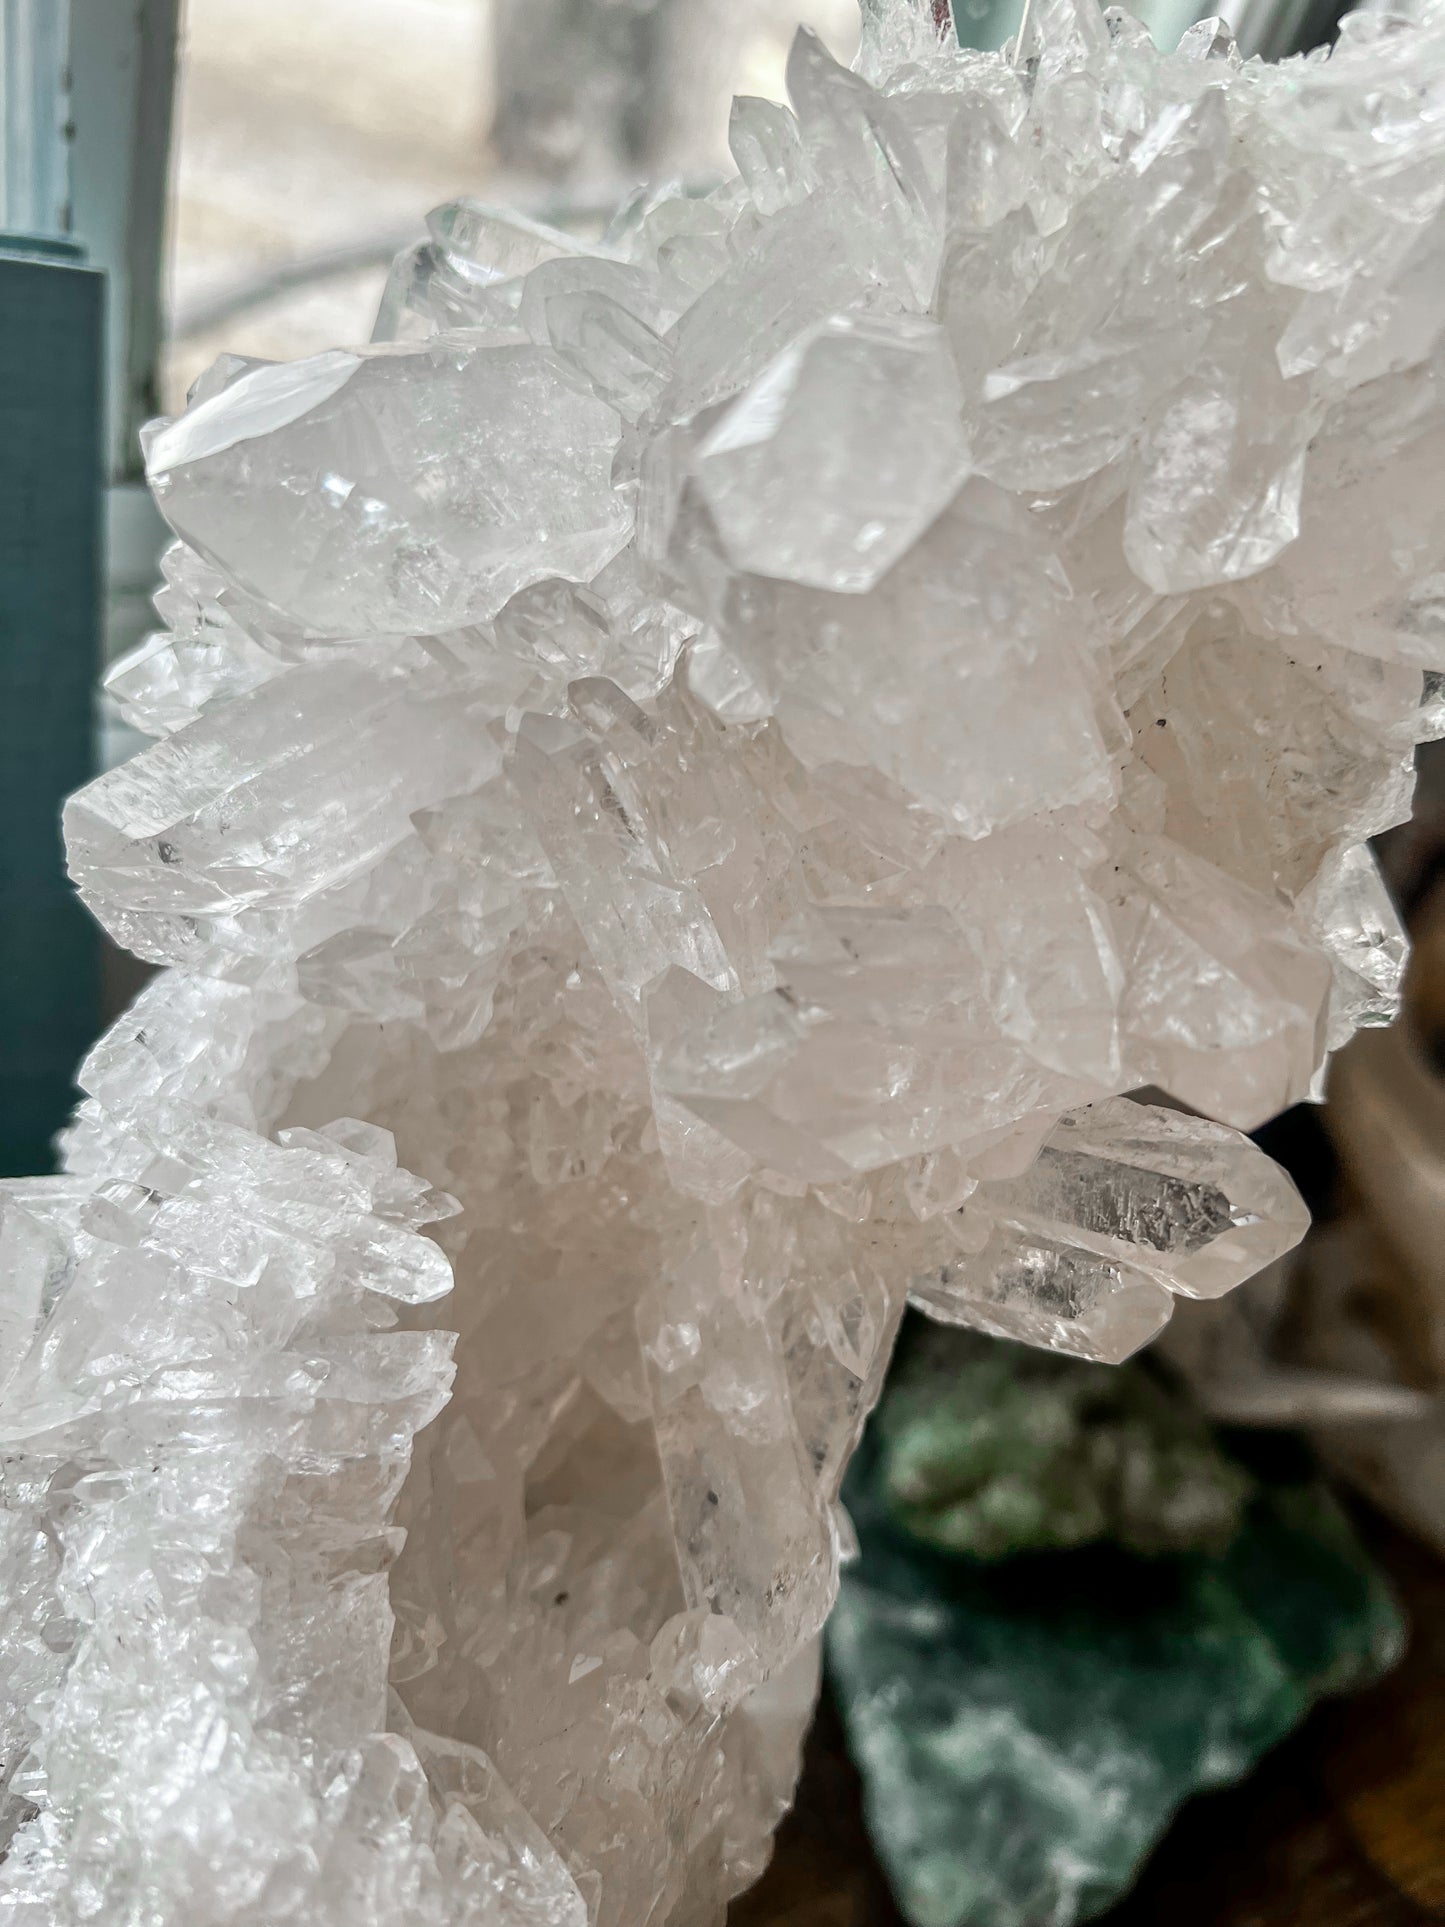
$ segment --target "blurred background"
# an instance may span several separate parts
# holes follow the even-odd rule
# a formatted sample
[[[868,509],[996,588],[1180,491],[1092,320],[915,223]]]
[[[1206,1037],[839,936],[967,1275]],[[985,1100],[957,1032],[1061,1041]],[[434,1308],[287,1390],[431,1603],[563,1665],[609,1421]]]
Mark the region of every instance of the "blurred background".
[[[833,1661],[798,1808],[767,1879],[737,1910],[750,1927],[1057,1927],[1110,1910],[1119,1927],[1396,1927],[1445,1918],[1445,798],[1437,750],[1413,825],[1389,839],[1382,864],[1418,942],[1406,1015],[1394,1031],[1359,1037],[1336,1065],[1327,1106],[1301,1108],[1262,1135],[1304,1189],[1318,1222],[1300,1257],[1196,1321],[1177,1319],[1167,1351],[1101,1386],[1065,1363],[1044,1385],[1014,1347],[902,1363],[921,1378],[887,1394],[944,1493],[979,1495],[997,1478],[1034,1482],[1032,1523],[1006,1544],[940,1551],[915,1529],[906,1596],[937,1609],[923,1650],[879,1636]],[[596,232],[642,179],[702,185],[727,173],[727,102],[736,91],[783,99],[786,48],[802,22],[847,60],[859,33],[851,0],[0,0],[0,822],[0,1175],[46,1169],[80,1056],[137,985],[136,965],[103,947],[66,886],[57,817],[64,794],[138,746],[95,699],[99,668],[145,635],[164,531],[141,480],[140,423],[181,408],[190,385],[222,351],[278,360],[368,338],[392,256],[423,233],[427,209],[464,194]],[[1229,0],[1240,50],[1270,58],[1329,42],[1339,0]],[[1115,1502],[1123,1472],[1174,1490],[1183,1464],[1205,1498],[1196,1537],[1163,1535]],[[887,1541],[892,1489],[883,1445],[857,1471],[849,1505]],[[960,38],[997,47],[1017,25],[1015,0],[958,0]],[[1090,1531],[1053,1499],[1064,1458],[1098,1471]],[[984,1645],[996,1678],[1018,1689],[1007,1731],[969,1699]],[[1164,46],[1210,6],[1153,0],[1140,9]],[[1068,1451],[1045,1464],[1018,1413],[1056,1413]],[[882,1774],[856,1737],[879,1703],[895,1766]],[[947,1692],[937,1732],[907,1714],[922,1686]],[[1128,1793],[1097,1747],[1101,1732],[1134,1773]],[[908,1873],[926,1857],[938,1876],[922,1900]],[[1216,1789],[1264,1759],[1241,1791]],[[1344,1687],[1358,1697],[1310,1711]]]
[[[858,40],[855,0],[704,0],[649,8],[617,0],[333,0],[187,0],[183,16],[167,258],[168,335],[162,387],[168,410],[221,348],[277,357],[368,337],[391,256],[418,234],[425,210],[462,193],[575,215],[612,206],[642,176],[720,174],[727,169],[727,107],[735,91],[783,98],[783,66],[792,29],[805,20],[846,60]]]

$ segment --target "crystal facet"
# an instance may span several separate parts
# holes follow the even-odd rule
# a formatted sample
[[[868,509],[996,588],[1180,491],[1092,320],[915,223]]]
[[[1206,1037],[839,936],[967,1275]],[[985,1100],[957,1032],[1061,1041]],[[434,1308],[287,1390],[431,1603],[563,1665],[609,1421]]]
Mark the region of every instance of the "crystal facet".
[[[1408,810],[1410,745],[1439,728],[1445,533],[1439,369],[1445,14],[1357,16],[1328,58],[1245,66],[1214,26],[1160,56],[1137,26],[1084,0],[1040,0],[1010,55],[960,50],[933,0],[871,0],[856,73],[802,34],[788,68],[794,110],[743,102],[731,130],[740,175],[707,196],[639,195],[595,246],[473,204],[442,210],[394,275],[375,344],[279,368],[227,357],[148,443],[153,486],[177,534],[159,604],[166,628],[111,672],[112,696],[155,744],[75,797],[66,818],[75,881],[112,934],[167,969],[90,1056],[62,1175],[0,1190],[0,1728],[6,1738],[0,1904],[27,1927],[122,1919],[159,1927],[695,1927],[758,1873],[791,1787],[848,1529],[836,1497],[910,1297],[946,1319],[1113,1361],[1158,1332],[1178,1294],[1212,1297],[1288,1248],[1304,1224],[1289,1183],[1239,1135],[1312,1090],[1326,1048],[1392,1009],[1403,943],[1364,845]]]

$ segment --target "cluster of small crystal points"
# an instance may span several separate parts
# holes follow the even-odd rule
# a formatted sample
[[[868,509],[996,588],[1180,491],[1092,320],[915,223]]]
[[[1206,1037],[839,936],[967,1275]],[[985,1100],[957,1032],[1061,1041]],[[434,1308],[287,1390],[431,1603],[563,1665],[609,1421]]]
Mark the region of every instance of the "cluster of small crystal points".
[[[1304,1214],[1286,1179],[1238,1134],[1310,1090],[1327,1047],[1391,1012],[1404,946],[1362,840],[1408,811],[1412,746],[1441,715],[1430,667],[1445,664],[1445,423],[1432,356],[1445,309],[1445,16],[1355,18],[1331,58],[1244,67],[1213,22],[1161,57],[1130,17],[1048,0],[1006,56],[967,54],[937,38],[934,6],[878,5],[854,74],[803,33],[788,73],[793,108],[737,103],[737,179],[705,198],[643,198],[595,248],[469,205],[445,210],[392,281],[378,347],[281,366],[225,361],[148,447],[155,490],[175,532],[160,634],[112,676],[113,693],[156,745],[77,796],[67,818],[74,876],[112,933],[170,967],[90,1057],[65,1177],[8,1185],[0,1202],[0,1692],[6,1801],[0,1912],[17,1926],[692,1927],[756,1874],[791,1786],[846,1529],[834,1498],[909,1293],[940,1317],[1112,1360],[1159,1330],[1173,1297],[1224,1291],[1296,1239]]]

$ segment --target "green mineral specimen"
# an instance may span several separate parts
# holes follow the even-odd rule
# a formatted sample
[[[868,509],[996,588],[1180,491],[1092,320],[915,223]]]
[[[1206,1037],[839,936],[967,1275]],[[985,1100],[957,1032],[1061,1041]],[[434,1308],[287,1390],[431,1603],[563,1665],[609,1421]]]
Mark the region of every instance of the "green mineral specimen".
[[[910,1337],[875,1425],[887,1498],[896,1520],[934,1548],[990,1560],[1028,1551],[1062,1550],[1105,1539],[1142,1554],[1193,1549],[1223,1550],[1236,1534],[1253,1484],[1247,1472],[1220,1450],[1203,1418],[1152,1373],[1089,1363],[968,1333],[931,1328]]]
[[[1032,1353],[959,1335],[957,1384],[948,1385],[936,1348],[905,1362],[851,1470],[845,1496],[861,1542],[828,1630],[829,1667],[854,1756],[863,1774],[870,1831],[903,1913],[917,1927],[1063,1927],[1101,1912],[1125,1892],[1182,1800],[1235,1780],[1297,1724],[1318,1697],[1369,1682],[1395,1662],[1404,1636],[1398,1609],[1337,1505],[1294,1449],[1275,1443],[1248,1468],[1229,1459],[1146,1367],[1119,1367],[1103,1397],[1089,1365],[1041,1372]],[[1003,1548],[1073,1546],[1075,1551],[1033,1550],[999,1561]]]

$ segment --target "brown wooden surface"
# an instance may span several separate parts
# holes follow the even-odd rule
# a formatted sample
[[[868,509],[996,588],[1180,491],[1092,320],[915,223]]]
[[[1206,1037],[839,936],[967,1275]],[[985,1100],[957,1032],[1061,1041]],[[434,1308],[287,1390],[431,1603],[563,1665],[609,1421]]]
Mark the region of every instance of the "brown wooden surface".
[[[1362,1528],[1396,1584],[1412,1625],[1410,1648],[1396,1673],[1370,1692],[1323,1706],[1240,1787],[1195,1800],[1182,1812],[1131,1896],[1103,1919],[1105,1927],[1414,1927],[1445,1920],[1445,1564],[1403,1536],[1367,1518]],[[784,1825],[773,1864],[759,1886],[733,1906],[729,1927],[901,1927],[864,1833],[857,1778],[845,1756],[836,1716],[825,1702],[809,1745],[797,1809]]]

